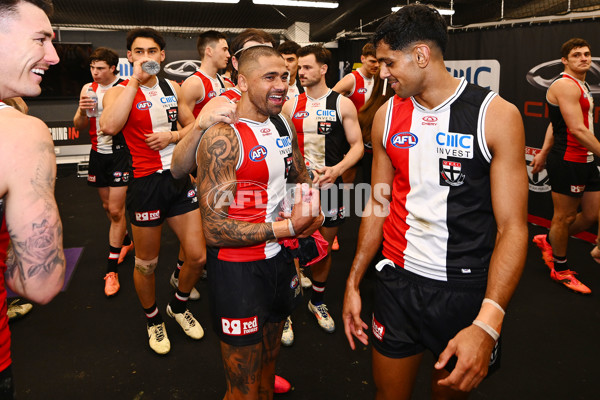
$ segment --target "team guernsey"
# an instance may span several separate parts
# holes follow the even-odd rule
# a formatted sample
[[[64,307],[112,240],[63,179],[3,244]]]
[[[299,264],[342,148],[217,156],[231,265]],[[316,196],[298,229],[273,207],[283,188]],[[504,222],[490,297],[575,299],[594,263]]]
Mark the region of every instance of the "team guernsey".
[[[462,79],[455,93],[439,106],[431,110],[424,108],[412,98],[402,99],[397,96],[388,101],[383,139],[383,145],[393,165],[394,173],[390,211],[383,228],[384,237],[383,254],[398,266],[421,276],[440,281],[481,284],[486,282],[489,263],[496,239],[495,221],[492,210],[489,173],[492,156],[487,146],[484,125],[487,110],[496,93],[468,83]]]
[[[170,81],[163,79],[157,79],[157,84],[152,87],[140,86],[135,96],[129,117],[122,131],[131,154],[134,171],[134,179],[150,175],[156,172],[170,169],[172,155],[175,144],[171,143],[159,151],[150,149],[145,141],[146,135],[155,132],[169,132],[177,130],[178,110],[178,101],[176,93]],[[119,84],[125,87],[129,81],[124,81]]]
[[[220,75],[217,74],[215,78],[210,77],[200,70],[198,70],[187,79],[193,78],[201,79],[204,89],[204,96],[196,101],[196,103],[193,109],[193,114],[195,118],[197,117],[204,106],[213,98],[221,94],[226,90],[224,82]]]
[[[369,78],[365,77],[359,70],[351,71],[355,79],[355,84],[353,90],[348,97],[354,104],[358,112],[370,97],[373,89],[374,81],[373,77]]]
[[[221,96],[227,97],[229,100],[235,103],[238,103],[241,98],[241,91],[236,87],[227,90],[222,93]]]
[[[237,189],[229,207],[228,218],[255,223],[263,223],[274,222],[278,216],[279,206],[286,193],[286,180],[292,164],[292,131],[285,118],[278,115],[272,117],[261,123],[241,118],[233,127],[240,145],[239,158],[236,168]],[[218,258],[223,261],[240,262],[246,262],[269,259],[277,255],[281,249],[276,240],[245,247],[223,247],[218,249]]]
[[[562,160],[579,163],[591,163],[594,159],[593,154],[576,139],[568,128],[558,105],[554,105],[548,101],[549,117],[553,127],[554,144],[550,152],[560,155]],[[593,111],[594,107],[593,100],[588,84],[566,73],[562,73],[557,79],[567,79],[572,81],[580,88],[580,95],[579,102],[582,112],[584,125],[593,133],[594,129],[593,124]]]
[[[110,85],[101,85],[96,82],[92,82],[90,86],[96,94],[98,98],[97,107],[97,117],[89,117],[89,132],[92,146],[91,149],[101,154],[112,154],[117,151],[121,151],[126,148],[124,139],[122,133],[113,136],[103,134],[99,126],[99,122],[103,109],[103,98],[105,93],[114,86],[122,82],[122,79],[117,78]]]
[[[306,165],[309,169],[317,169],[327,166],[333,166],[339,163],[350,148],[345,135],[340,108],[341,95],[329,89],[326,95],[318,99],[314,99],[303,93],[296,98],[291,115],[297,134],[300,150],[304,157]]]

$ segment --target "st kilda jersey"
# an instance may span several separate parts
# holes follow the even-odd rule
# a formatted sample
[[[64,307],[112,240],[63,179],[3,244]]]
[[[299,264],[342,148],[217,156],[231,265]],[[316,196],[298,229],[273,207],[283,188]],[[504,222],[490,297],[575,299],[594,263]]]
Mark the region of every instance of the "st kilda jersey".
[[[354,104],[358,112],[370,97],[374,84],[374,77],[369,78],[365,77],[359,70],[356,70],[351,72],[354,75],[355,81],[354,89],[353,90],[348,97]]]
[[[103,134],[100,129],[99,122],[103,109],[103,98],[105,93],[111,88],[122,82],[122,79],[117,78],[114,82],[108,85],[101,85],[96,82],[93,82],[89,85],[96,94],[98,98],[97,107],[97,117],[89,117],[89,132],[92,146],[92,150],[102,154],[111,154],[118,151],[126,150],[125,141],[121,132],[113,136]]]
[[[213,98],[219,95],[225,91],[225,85],[223,80],[221,76],[217,74],[215,78],[210,77],[203,72],[198,70],[187,79],[192,79],[196,78],[201,80],[203,84],[204,88],[204,96],[200,99],[197,100],[195,105],[192,111],[195,119],[197,117],[204,106]]]
[[[221,96],[227,97],[229,100],[235,103],[238,103],[241,98],[241,91],[236,87],[227,90],[222,93]]]
[[[549,117],[553,127],[554,144],[550,152],[560,155],[562,160],[571,162],[584,163],[589,163],[594,161],[593,154],[574,137],[568,128],[558,105],[555,105],[547,101],[549,113]],[[583,116],[584,125],[593,133],[594,132],[593,121],[593,111],[594,107],[593,100],[589,87],[586,82],[581,81],[564,72],[556,79],[568,79],[574,82],[580,89],[580,93],[579,103]]]
[[[240,145],[239,159],[236,168],[237,189],[235,194],[226,199],[228,194],[218,193],[217,203],[223,201],[230,201],[228,218],[255,223],[266,223],[276,221],[281,202],[285,196],[287,179],[292,163],[292,131],[286,119],[280,115],[269,118],[263,123],[241,118],[233,127]],[[271,258],[278,254],[281,249],[280,244],[276,241],[269,242],[243,247],[223,247],[219,249],[218,258],[225,261],[238,262],[256,261]]]
[[[311,169],[317,169],[327,166],[333,166],[339,163],[350,148],[345,135],[340,108],[341,95],[329,89],[326,95],[318,99],[312,99],[305,93],[300,94],[294,101],[291,117],[297,133],[300,150],[304,157],[306,166]]]
[[[484,125],[487,109],[496,93],[468,83],[463,78],[454,94],[434,110],[425,109],[412,98],[404,99],[395,96],[388,101],[383,139],[383,145],[393,165],[394,173],[390,213],[384,224],[383,254],[399,266],[424,277],[440,281],[481,283],[487,280],[488,268],[496,237],[496,225],[492,210],[490,182],[490,164],[492,156],[487,146]]]
[[[178,101],[176,93],[170,81],[158,78],[156,85],[152,87],[140,86],[135,96],[128,120],[122,130],[124,136],[131,155],[134,172],[134,178],[144,177],[156,172],[170,169],[172,155],[175,144],[171,143],[159,151],[153,150],[145,143],[146,135],[155,132],[168,132],[177,130],[178,110]],[[123,81],[119,84],[125,87],[129,81]]]

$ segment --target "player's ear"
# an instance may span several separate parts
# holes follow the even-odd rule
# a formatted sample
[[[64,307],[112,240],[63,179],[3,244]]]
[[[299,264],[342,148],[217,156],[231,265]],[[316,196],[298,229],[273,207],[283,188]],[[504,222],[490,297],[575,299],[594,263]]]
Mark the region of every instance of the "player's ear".
[[[245,92],[247,92],[248,88],[248,83],[247,79],[244,75],[240,74],[239,76],[238,74],[238,84],[240,91]]]

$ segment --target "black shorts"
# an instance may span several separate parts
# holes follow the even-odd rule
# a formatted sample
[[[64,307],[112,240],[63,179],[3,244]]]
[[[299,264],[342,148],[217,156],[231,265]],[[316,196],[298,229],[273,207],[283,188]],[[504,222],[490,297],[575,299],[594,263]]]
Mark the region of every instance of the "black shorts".
[[[446,347],[449,341],[461,330],[471,325],[478,314],[485,296],[486,284],[464,285],[433,280],[422,277],[397,266],[385,265],[381,271],[376,272],[376,283],[372,322],[373,346],[381,354],[390,358],[404,358],[421,353],[427,348],[437,358]],[[488,374],[499,366],[500,347],[498,342],[493,352]],[[445,367],[450,372],[455,366],[457,358],[453,357]]]
[[[131,162],[128,151],[120,151],[109,154],[102,154],[92,150],[90,152],[87,181],[88,185],[95,187],[118,187],[127,186],[133,177]]]
[[[298,277],[292,259],[287,259],[281,251],[271,259],[248,262],[232,262],[217,259],[217,248],[207,248],[207,262],[209,286],[210,306],[214,330],[220,340],[230,345],[239,346],[253,345],[261,342],[263,338],[262,328],[266,322],[278,323],[286,319],[298,305],[301,300],[301,292]]]
[[[322,226],[327,227],[335,227],[341,225],[345,219],[345,209],[344,194],[345,192],[347,197],[350,194],[349,190],[344,190],[344,183],[340,175],[335,182],[335,184],[326,189],[320,189],[321,203],[321,207],[325,217],[325,220]]]
[[[600,174],[595,163],[580,163],[564,161],[559,154],[550,153],[547,158],[546,167],[551,187],[553,192],[573,197],[582,197],[585,192],[600,191]]]
[[[188,175],[178,180],[172,177],[170,170],[166,170],[161,173],[156,173],[143,177],[133,179],[127,190],[126,204],[130,219],[132,225],[143,227],[159,226],[168,218],[188,213],[198,208],[198,203],[195,189]]]

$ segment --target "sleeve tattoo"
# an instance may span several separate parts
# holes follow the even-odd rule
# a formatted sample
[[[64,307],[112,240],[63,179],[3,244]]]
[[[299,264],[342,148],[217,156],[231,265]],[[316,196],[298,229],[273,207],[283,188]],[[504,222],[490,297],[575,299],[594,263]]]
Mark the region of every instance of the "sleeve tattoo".
[[[236,167],[240,151],[238,139],[230,125],[221,123],[208,130],[201,140],[198,155],[198,193],[203,222],[204,232],[208,246],[220,247],[231,246],[231,247],[252,245],[274,239],[271,223],[252,223],[229,218],[229,207],[236,194],[237,186]]]

